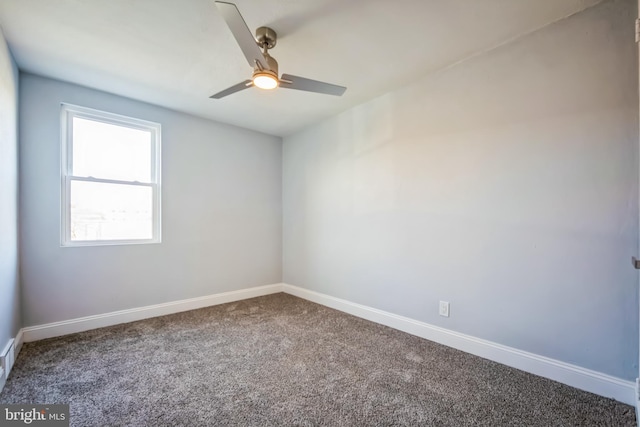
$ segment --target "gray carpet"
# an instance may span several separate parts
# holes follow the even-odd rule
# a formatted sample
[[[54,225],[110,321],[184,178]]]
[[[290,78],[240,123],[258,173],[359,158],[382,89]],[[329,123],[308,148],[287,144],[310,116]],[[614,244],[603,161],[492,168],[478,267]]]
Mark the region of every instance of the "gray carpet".
[[[245,426],[298,425],[361,426],[371,425],[482,426],[635,426],[634,408],[517,370],[287,295],[279,294],[25,344],[0,398],[1,403],[70,403],[72,426]]]

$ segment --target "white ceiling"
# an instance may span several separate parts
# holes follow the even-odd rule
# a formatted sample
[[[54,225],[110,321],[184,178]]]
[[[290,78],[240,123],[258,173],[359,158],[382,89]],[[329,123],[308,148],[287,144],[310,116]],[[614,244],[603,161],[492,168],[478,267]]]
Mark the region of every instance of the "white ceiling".
[[[592,6],[601,0],[234,0],[251,30],[263,25],[271,26],[278,34],[278,45],[269,52],[279,61],[281,72],[347,86],[346,94],[339,97],[290,90],[262,91],[252,88],[219,100],[208,99],[210,95],[250,77],[252,71],[212,0],[0,0],[0,27],[21,70],[79,84],[200,116],[275,135],[283,136],[424,76],[429,73]]]

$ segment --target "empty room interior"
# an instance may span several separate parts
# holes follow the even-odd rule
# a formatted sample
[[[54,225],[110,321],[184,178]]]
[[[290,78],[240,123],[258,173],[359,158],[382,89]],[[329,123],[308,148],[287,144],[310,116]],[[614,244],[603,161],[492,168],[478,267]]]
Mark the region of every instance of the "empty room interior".
[[[228,425],[445,425],[636,426],[639,403],[639,190],[638,3],[634,0],[406,0],[395,2],[379,0],[185,0],[0,0],[0,420],[37,424],[46,416],[69,425],[121,426]]]

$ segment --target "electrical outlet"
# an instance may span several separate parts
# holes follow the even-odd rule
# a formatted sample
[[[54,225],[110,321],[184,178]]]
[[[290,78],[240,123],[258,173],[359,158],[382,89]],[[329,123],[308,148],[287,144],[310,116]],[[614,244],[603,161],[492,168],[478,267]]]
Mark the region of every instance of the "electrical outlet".
[[[439,312],[440,316],[447,317],[449,317],[450,313],[450,303],[445,301],[440,301],[439,306]]]

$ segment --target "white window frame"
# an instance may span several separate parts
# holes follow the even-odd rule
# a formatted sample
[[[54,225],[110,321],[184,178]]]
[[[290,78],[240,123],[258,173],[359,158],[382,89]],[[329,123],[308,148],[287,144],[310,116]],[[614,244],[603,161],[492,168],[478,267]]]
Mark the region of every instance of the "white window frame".
[[[143,244],[161,243],[161,189],[160,185],[161,171],[161,124],[70,104],[62,103],[61,108],[61,232],[61,247]],[[102,183],[144,186],[152,188],[152,239],[100,240],[71,240],[71,229],[70,194],[72,181],[80,181]],[[72,176],[73,148],[73,134],[72,129],[74,117],[151,132],[152,145],[151,150],[151,179],[149,183],[144,183],[137,181],[126,181],[88,177]]]

